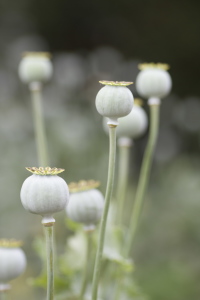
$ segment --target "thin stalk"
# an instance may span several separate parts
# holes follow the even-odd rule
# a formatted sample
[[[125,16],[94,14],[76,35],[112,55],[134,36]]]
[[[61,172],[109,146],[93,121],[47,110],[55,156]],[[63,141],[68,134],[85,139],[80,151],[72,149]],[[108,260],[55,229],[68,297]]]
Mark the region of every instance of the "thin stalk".
[[[103,299],[107,298],[106,297],[110,292],[110,280],[112,273],[111,275],[112,267],[111,262],[109,260],[105,260],[102,262],[101,271],[101,275],[100,279],[101,281],[101,285],[103,288],[102,300]]]
[[[41,87],[40,83],[35,83],[30,86],[30,87],[32,102],[33,114],[35,131],[36,143],[37,146],[38,160],[40,166],[45,167],[49,165],[48,160],[47,147],[45,131],[43,115],[42,110],[42,104]]]
[[[131,218],[128,235],[127,241],[124,247],[124,257],[127,258],[131,255],[131,251],[139,221],[139,216],[140,218],[143,203],[145,194],[149,180],[150,171],[151,167],[156,143],[158,134],[159,122],[159,118],[160,104],[150,105],[150,127],[149,136],[146,148],[144,155],[141,169],[139,179],[137,190]],[[117,288],[114,295],[114,300],[119,300],[123,286],[124,281],[123,274],[121,274]]]
[[[130,147],[131,147],[133,143],[131,139],[127,137],[122,137],[118,139],[118,150],[119,148],[118,157],[119,162],[118,171],[117,191],[116,196],[117,200],[116,213],[116,218],[115,222],[118,227],[120,230],[120,239],[123,244],[123,234],[121,231],[121,227],[119,226],[123,225],[123,221],[124,209],[126,193],[128,181],[129,166],[130,152]],[[107,290],[109,289],[111,273],[114,273],[116,268],[111,264],[110,265],[107,261],[107,268],[106,272],[104,276],[104,280],[105,284],[103,284],[104,288],[104,290],[106,290],[105,286],[108,286]]]
[[[129,145],[126,145],[118,143],[119,153],[119,162],[118,179],[117,198],[117,215],[116,222],[119,226],[120,225],[123,223],[123,216],[125,199],[127,186],[128,180],[129,163],[130,151],[130,142]]]
[[[84,295],[87,287],[89,276],[91,256],[92,246],[92,235],[93,231],[88,231],[87,233],[86,231],[87,243],[86,256],[85,261],[85,265],[84,267],[82,281],[80,295],[79,299],[82,300],[84,299]]]
[[[46,242],[47,262],[47,300],[53,300],[54,298],[54,254],[53,235],[53,225],[49,226],[44,226],[45,230]]]
[[[150,172],[152,164],[154,151],[157,139],[158,134],[159,122],[159,117],[160,105],[158,104],[156,105],[150,105],[150,129],[148,141],[144,155],[140,173],[138,185],[132,213],[129,229],[127,242],[125,244],[125,251],[124,253],[126,259],[130,256],[132,247],[134,240],[139,221],[146,191],[149,180]]]
[[[98,242],[98,246],[96,256],[94,271],[93,277],[92,294],[92,300],[96,300],[97,299],[98,289],[100,274],[102,257],[103,253],[105,234],[107,219],[109,208],[109,206],[112,195],[114,179],[115,164],[116,146],[116,127],[109,127],[109,137],[110,145],[109,156],[108,175],[106,192],[104,209],[103,214],[101,221],[99,236]]]

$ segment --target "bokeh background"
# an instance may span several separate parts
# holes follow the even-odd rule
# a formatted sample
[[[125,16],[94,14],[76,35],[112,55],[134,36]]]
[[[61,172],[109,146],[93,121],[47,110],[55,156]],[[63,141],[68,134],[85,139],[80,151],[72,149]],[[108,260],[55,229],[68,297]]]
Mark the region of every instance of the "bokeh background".
[[[19,195],[23,180],[28,176],[25,166],[37,166],[37,162],[30,97],[27,87],[20,82],[17,71],[22,51],[49,51],[53,53],[54,74],[52,79],[44,88],[44,99],[43,103],[51,165],[66,168],[63,178],[68,181],[94,178],[102,181],[101,190],[105,190],[108,157],[108,138],[102,128],[102,120],[95,108],[95,96],[100,88],[99,79],[112,80],[135,81],[138,72],[137,65],[141,62],[165,62],[170,64],[173,87],[172,93],[162,102],[159,139],[157,145],[150,183],[133,254],[136,267],[135,276],[142,290],[151,300],[178,300],[199,299],[200,295],[199,277],[200,273],[200,198],[200,89],[199,85],[200,65],[200,41],[199,37],[200,21],[199,15],[200,2],[194,0],[142,1],[126,0],[103,0],[99,1],[85,0],[81,1],[55,0],[48,1],[40,0],[0,0],[0,159],[1,174],[0,179],[1,196],[0,205],[0,237],[23,239],[29,267],[22,278],[13,282],[15,299],[35,299],[36,296],[27,283],[26,278],[36,276],[40,270],[40,263],[32,247],[32,242],[35,236],[42,236],[41,218],[28,213],[22,208]],[[143,153],[147,138],[147,134],[134,143],[131,158],[128,203],[125,209],[128,219],[128,212],[133,200]],[[61,245],[67,237],[63,229],[64,213],[60,213],[56,229],[57,238]],[[130,90],[137,96],[134,84]],[[148,114],[148,107],[144,103],[144,107]]]

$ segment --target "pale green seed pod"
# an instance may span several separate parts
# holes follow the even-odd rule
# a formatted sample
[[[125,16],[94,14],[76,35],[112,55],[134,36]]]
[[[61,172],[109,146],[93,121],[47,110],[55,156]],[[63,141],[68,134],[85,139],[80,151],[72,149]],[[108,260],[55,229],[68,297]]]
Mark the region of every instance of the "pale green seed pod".
[[[0,281],[1,291],[8,289],[9,289],[9,285],[7,283],[13,279],[14,279],[21,275],[24,271],[26,267],[26,257],[23,250],[19,247],[21,246],[21,241],[11,240],[0,240]]]
[[[166,64],[159,64],[150,63],[148,64],[140,64],[139,67],[140,71],[136,79],[136,89],[139,95],[143,97],[148,99],[153,97],[161,99],[162,98],[168,95],[171,90],[172,85],[172,81],[170,76],[168,72],[167,71],[170,67]]]
[[[121,82],[105,81],[101,81],[99,82],[106,85],[98,92],[98,93],[96,97],[96,107],[98,112],[103,116],[109,118],[108,123],[114,125],[118,125],[118,118],[123,117],[127,115],[131,112],[133,104],[134,99],[132,94],[131,91],[125,86],[132,84],[132,82]]]
[[[22,186],[21,191],[21,201],[24,208],[28,211],[34,214],[38,214],[43,216],[42,224],[47,225],[55,222],[53,214],[60,211],[64,209],[68,203],[69,199],[69,192],[67,183],[60,177],[56,175],[64,170],[63,169],[49,168],[50,167],[45,168],[39,167],[41,168],[26,168],[34,174],[25,180]]]
[[[42,83],[47,81],[51,78],[53,71],[53,67],[50,58],[50,54],[45,52],[30,52],[26,53],[25,53],[19,65],[19,76],[22,82],[29,84],[33,83],[38,82]]]
[[[100,219],[102,215],[104,206],[104,198],[101,192],[95,188],[99,185],[99,182],[93,181],[94,180],[87,181],[83,181],[83,180],[77,183],[72,183],[69,185],[70,193],[70,200],[69,204],[66,208],[67,216],[75,222],[84,224],[85,230],[93,230]]]
[[[135,100],[131,113],[128,115],[119,119],[119,124],[117,127],[117,138],[126,137],[133,139],[139,138],[139,137],[143,135],[147,128],[148,124],[148,120],[147,115],[145,111],[140,105],[140,104],[137,98]],[[106,133],[108,133],[107,119],[105,117],[103,120],[103,127]]]

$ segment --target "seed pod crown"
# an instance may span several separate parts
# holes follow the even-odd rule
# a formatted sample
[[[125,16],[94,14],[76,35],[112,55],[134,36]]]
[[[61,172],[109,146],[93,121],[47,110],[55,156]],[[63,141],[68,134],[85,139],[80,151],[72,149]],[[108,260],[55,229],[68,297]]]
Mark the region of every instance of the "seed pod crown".
[[[117,86],[127,86],[133,84],[133,82],[118,81],[110,81],[102,80],[98,82],[104,85]]]
[[[78,182],[72,182],[68,185],[69,187],[69,191],[72,193],[77,192],[84,191],[96,188],[100,186],[100,182],[99,181],[91,180],[85,181],[87,180],[81,180]]]
[[[38,167],[26,167],[27,170],[34,174],[41,175],[56,175],[64,171],[64,169],[58,168],[42,167],[36,168]]]
[[[23,242],[19,240],[11,239],[7,240],[9,239],[0,239],[0,247],[5,248],[17,248],[22,246],[23,244]]]

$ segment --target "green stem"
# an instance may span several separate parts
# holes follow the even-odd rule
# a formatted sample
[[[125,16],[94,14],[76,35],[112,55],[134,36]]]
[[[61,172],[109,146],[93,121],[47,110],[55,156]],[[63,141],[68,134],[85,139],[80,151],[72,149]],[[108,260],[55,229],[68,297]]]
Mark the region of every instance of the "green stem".
[[[154,105],[150,105],[150,129],[148,141],[144,155],[140,173],[138,185],[132,213],[129,229],[127,242],[125,245],[125,253],[124,251],[125,258],[128,258],[130,255],[136,232],[139,221],[146,191],[149,180],[150,172],[152,164],[153,156],[156,143],[158,134],[159,122],[159,116],[160,104]]]
[[[92,292],[92,300],[96,300],[97,299],[98,289],[100,274],[101,264],[103,252],[105,235],[106,225],[109,208],[110,200],[112,196],[113,187],[114,179],[115,164],[116,146],[116,127],[109,127],[109,137],[110,143],[109,158],[108,175],[106,192],[104,209],[103,214],[101,221],[99,236],[98,245],[96,256],[94,271],[93,279]]]
[[[106,296],[109,292],[110,294],[110,280],[112,273],[111,275],[112,268],[111,268],[112,266],[109,260],[103,260],[101,267],[101,275],[100,279],[101,281],[101,285],[103,288],[103,294],[101,295],[102,297],[102,299],[106,299]]]
[[[122,145],[119,141],[119,162],[118,179],[117,198],[117,219],[116,221],[118,225],[121,225],[123,222],[123,216],[125,199],[127,186],[128,180],[129,163],[130,149],[130,142],[129,145],[124,145],[122,142]]]
[[[47,300],[53,300],[54,298],[54,254],[53,235],[53,225],[49,226],[44,226],[45,230],[46,242],[47,260]]]
[[[146,148],[144,155],[141,169],[139,179],[137,190],[131,218],[129,229],[127,242],[125,243],[124,252],[124,257],[127,258],[131,255],[131,251],[135,236],[136,231],[141,213],[143,203],[145,194],[149,180],[150,171],[151,167],[156,143],[158,134],[159,123],[159,119],[160,103],[150,105],[150,129],[149,136]],[[123,274],[121,274],[118,286],[115,293],[114,300],[119,300],[121,293],[123,285]]]
[[[47,147],[45,131],[44,124],[42,109],[42,103],[41,88],[40,83],[34,83],[34,85],[31,85],[30,88],[32,101],[33,113],[34,121],[35,133],[37,149],[38,157],[38,161],[40,166],[45,167],[49,165],[48,160]]]
[[[91,258],[92,242],[92,235],[93,231],[88,231],[87,233],[86,231],[87,243],[86,256],[85,260],[85,264],[83,273],[82,282],[81,288],[80,295],[79,299],[82,300],[84,299],[84,295],[87,287],[89,277],[90,265]]]

